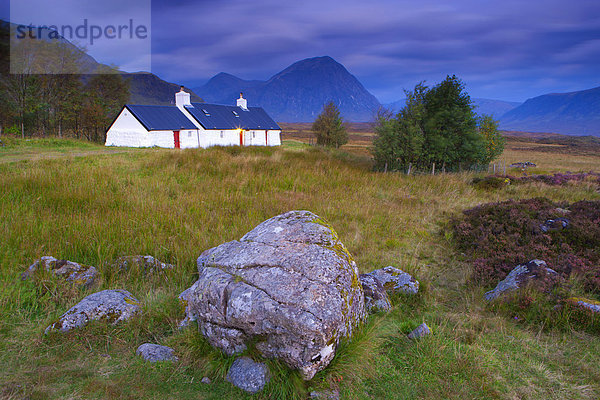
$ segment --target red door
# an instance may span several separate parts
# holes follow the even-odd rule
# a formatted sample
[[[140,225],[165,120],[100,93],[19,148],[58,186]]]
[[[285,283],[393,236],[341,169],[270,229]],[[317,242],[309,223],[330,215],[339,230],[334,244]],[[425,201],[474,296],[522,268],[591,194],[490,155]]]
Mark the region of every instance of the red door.
[[[180,131],[173,131],[174,141],[174,147],[176,148],[180,148],[180,135],[179,137]]]

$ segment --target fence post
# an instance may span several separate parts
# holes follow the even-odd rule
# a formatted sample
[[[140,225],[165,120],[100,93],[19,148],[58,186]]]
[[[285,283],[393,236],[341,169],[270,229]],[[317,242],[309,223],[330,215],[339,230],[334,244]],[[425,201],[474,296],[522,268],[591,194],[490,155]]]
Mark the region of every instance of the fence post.
[[[388,165],[386,161],[384,168],[384,173],[388,173],[387,172]]]
[[[435,163],[433,163],[432,168],[432,175],[435,175]]]
[[[410,175],[412,166],[412,163],[409,163],[407,174],[408,175]]]
[[[496,172],[496,165],[494,162],[493,167],[493,173],[495,176]]]

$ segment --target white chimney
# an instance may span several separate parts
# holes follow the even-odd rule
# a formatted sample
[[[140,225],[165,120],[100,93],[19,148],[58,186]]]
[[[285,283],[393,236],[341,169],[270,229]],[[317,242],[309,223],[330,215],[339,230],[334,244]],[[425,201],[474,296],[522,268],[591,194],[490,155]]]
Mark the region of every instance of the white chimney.
[[[190,94],[184,91],[184,87],[182,85],[180,90],[177,94],[176,92],[175,98],[176,106],[179,107],[187,106],[191,106],[190,98]]]
[[[237,106],[241,108],[246,111],[248,110],[247,107],[247,100],[243,98],[243,93],[240,93],[240,98],[237,99]]]

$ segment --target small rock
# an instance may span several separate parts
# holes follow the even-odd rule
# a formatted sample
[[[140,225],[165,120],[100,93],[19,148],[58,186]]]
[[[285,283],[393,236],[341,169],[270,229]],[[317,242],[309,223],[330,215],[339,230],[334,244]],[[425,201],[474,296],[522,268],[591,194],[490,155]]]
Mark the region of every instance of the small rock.
[[[316,391],[312,391],[309,395],[311,399],[335,400],[340,400],[340,395],[338,390],[336,389],[331,389],[333,390]]]
[[[564,218],[560,217],[562,218],[551,219],[547,220],[542,224],[540,226],[541,231],[545,233],[551,231],[556,231],[561,230],[566,228],[570,225],[570,221],[568,219]]]
[[[571,212],[570,210],[561,208],[556,208],[555,211],[560,214],[565,215],[570,214]]]
[[[535,280],[540,281],[548,277],[550,277],[553,281],[558,280],[559,276],[554,270],[546,267],[546,263],[541,260],[532,260],[526,264],[515,267],[506,277],[506,278],[497,284],[496,288],[485,293],[484,298],[489,301],[493,300],[505,293],[519,289],[531,281]]]
[[[375,270],[365,275],[370,275],[377,279],[386,290],[393,293],[397,292],[401,292],[410,294],[414,294],[418,293],[419,286],[419,282],[416,280],[409,274],[399,269],[392,266],[388,266],[380,269]]]
[[[192,322],[197,321],[197,316],[193,312],[192,308],[189,303],[189,298],[192,294],[198,284],[197,280],[191,287],[183,291],[178,297],[180,303],[184,310],[185,314],[185,318],[181,321],[180,321],[178,325],[179,329],[185,328]]]
[[[364,291],[365,307],[370,314],[379,311],[389,311],[391,308],[391,304],[387,293],[381,282],[372,275],[368,274],[361,274],[359,277]]]
[[[35,272],[41,269],[51,272],[58,277],[64,278],[75,285],[85,287],[91,287],[95,282],[99,272],[92,266],[83,265],[72,261],[64,260],[59,260],[51,256],[44,256],[35,261],[25,272],[21,274],[21,279],[25,280],[29,278],[34,278]]]
[[[115,268],[122,272],[137,268],[137,269],[145,274],[151,274],[157,272],[161,272],[168,269],[174,269],[173,265],[162,262],[149,255],[141,256],[143,255],[134,255],[132,256],[125,256],[118,258],[114,264]]]
[[[567,301],[589,310],[595,313],[600,313],[600,302],[583,298],[571,298],[567,300]]]
[[[509,165],[510,168],[521,168],[523,169],[531,167],[536,167],[536,164],[535,164],[531,162],[527,161],[525,162],[517,162]]]
[[[146,343],[139,346],[136,353],[146,360],[151,362],[164,361],[178,361],[178,357],[176,357],[173,349],[169,347],[150,343]]]
[[[247,357],[242,357],[235,360],[227,373],[226,380],[241,389],[251,393],[256,393],[262,390],[266,384],[270,379],[270,375],[267,366],[263,363],[258,363]]]
[[[208,377],[203,377],[201,381],[201,383],[206,384],[211,384],[211,379]]]
[[[46,334],[55,329],[61,332],[65,332],[85,326],[90,320],[106,320],[114,325],[118,323],[129,319],[140,311],[140,303],[132,294],[125,290],[105,290],[92,294],[86,297],[66,312],[55,322],[46,328],[45,333]]]
[[[410,339],[418,339],[428,335],[432,332],[426,323],[424,323],[420,325],[406,336]]]

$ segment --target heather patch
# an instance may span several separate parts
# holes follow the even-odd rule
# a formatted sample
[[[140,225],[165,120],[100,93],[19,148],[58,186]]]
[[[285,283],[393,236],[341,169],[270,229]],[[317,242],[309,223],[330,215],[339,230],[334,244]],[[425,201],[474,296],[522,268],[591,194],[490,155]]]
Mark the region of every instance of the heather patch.
[[[454,219],[451,224],[458,248],[473,264],[473,279],[477,284],[492,285],[502,279],[516,266],[534,259],[546,260],[548,267],[556,271],[565,279],[573,275],[581,281],[585,290],[600,293],[600,201],[580,201],[572,204],[556,203],[544,198],[536,198],[519,201],[511,200],[503,202],[485,204],[465,211],[462,218]]]
[[[535,183],[542,183],[551,186],[565,186],[585,182],[600,185],[600,173],[591,172],[579,173],[573,173],[567,172],[565,173],[531,175],[526,175],[517,177],[509,175],[491,175],[483,177],[477,177],[473,179],[471,183],[475,188],[483,190],[492,190],[499,189],[508,185],[515,185]]]

